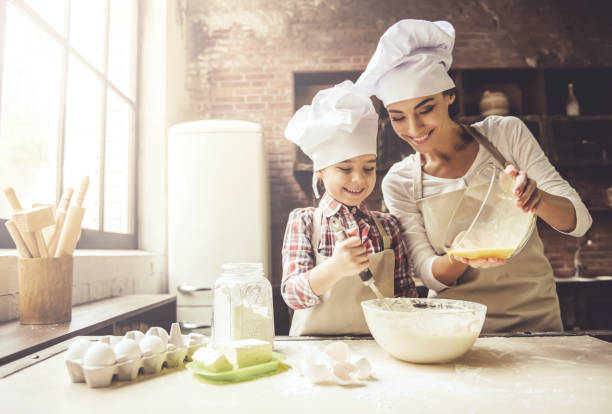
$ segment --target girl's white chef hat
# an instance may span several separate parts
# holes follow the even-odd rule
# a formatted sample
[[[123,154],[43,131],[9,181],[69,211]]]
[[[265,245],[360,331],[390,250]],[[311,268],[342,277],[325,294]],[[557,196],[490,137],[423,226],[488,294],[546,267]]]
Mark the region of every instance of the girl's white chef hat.
[[[435,94],[452,88],[456,85],[447,73],[452,63],[452,53],[455,37],[455,30],[449,22],[443,21],[432,22],[421,20],[405,19],[396,23],[385,32],[380,39],[376,50],[365,70],[355,84],[367,94],[374,94],[387,106],[392,103],[400,101]]]
[[[291,119],[285,130],[285,137],[299,146],[303,152],[313,160],[313,170],[317,171],[326,167],[353,157],[366,154],[376,154],[376,142],[378,126],[378,116],[369,97],[359,92],[351,81],[345,81],[333,87],[319,91],[314,98],[311,105],[305,105],[299,109]]]
[[[369,97],[356,89],[354,84],[347,80],[333,87],[319,91],[315,96],[311,105],[305,105],[298,110],[289,122],[285,130],[286,138],[298,145],[306,155],[313,160],[313,170],[317,171],[329,166],[360,155],[377,153],[377,142],[378,116]],[[313,174],[313,188],[318,198],[318,192],[316,188],[316,174]]]

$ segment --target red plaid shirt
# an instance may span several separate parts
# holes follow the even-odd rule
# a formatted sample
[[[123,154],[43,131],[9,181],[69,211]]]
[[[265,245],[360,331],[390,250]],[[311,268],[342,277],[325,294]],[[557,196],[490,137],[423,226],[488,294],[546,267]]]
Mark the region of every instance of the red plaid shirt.
[[[417,297],[417,294],[405,245],[401,235],[400,223],[393,215],[374,211],[369,211],[363,203],[357,207],[348,207],[337,201],[327,194],[324,194],[319,205],[322,212],[321,235],[318,248],[321,255],[331,257],[335,244],[335,236],[329,224],[329,218],[335,214],[338,215],[345,229],[359,228],[362,243],[369,254],[381,252],[384,248],[382,236],[379,232],[371,216],[375,215],[391,239],[391,247],[395,252],[394,291],[396,297]],[[320,298],[314,294],[310,286],[309,279],[311,269],[315,267],[316,261],[311,241],[313,230],[314,207],[294,209],[289,216],[282,249],[283,275],[281,286],[282,295],[288,306],[294,309],[300,309],[314,306],[320,303]]]

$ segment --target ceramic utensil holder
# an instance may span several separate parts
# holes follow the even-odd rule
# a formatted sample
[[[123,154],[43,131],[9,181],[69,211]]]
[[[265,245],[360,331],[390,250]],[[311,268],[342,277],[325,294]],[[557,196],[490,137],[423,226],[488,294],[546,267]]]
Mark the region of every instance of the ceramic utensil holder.
[[[18,265],[20,320],[21,324],[41,325],[67,322],[71,320],[72,302],[73,257],[69,256],[54,258],[18,259]]]

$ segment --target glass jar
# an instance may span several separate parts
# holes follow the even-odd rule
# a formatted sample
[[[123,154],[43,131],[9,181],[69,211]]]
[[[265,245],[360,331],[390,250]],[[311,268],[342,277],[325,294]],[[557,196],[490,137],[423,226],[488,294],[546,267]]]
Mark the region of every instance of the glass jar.
[[[231,263],[222,265],[221,276],[215,281],[213,308],[212,339],[215,344],[244,339],[253,338],[264,340],[273,343],[274,335],[274,320],[272,294],[272,288],[270,283],[264,275],[262,263]]]

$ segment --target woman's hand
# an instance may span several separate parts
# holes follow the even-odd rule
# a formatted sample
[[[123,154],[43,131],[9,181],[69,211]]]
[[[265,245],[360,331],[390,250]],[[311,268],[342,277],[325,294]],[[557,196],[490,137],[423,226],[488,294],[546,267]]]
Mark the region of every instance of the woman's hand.
[[[339,275],[343,277],[348,276],[355,275],[366,269],[369,264],[369,260],[366,249],[361,243],[360,237],[353,236],[343,241],[336,243],[331,259],[332,260]]]
[[[526,172],[520,171],[513,165],[509,165],[504,169],[505,173],[511,176],[516,181],[513,190],[513,194],[517,196],[516,205],[525,212],[535,212],[542,199],[542,193],[538,190],[536,181],[528,177]]]
[[[503,265],[506,261],[505,259],[497,258],[493,257],[489,258],[470,259],[459,256],[452,255],[452,259],[468,265],[469,266],[475,268],[486,268],[497,267]]]

